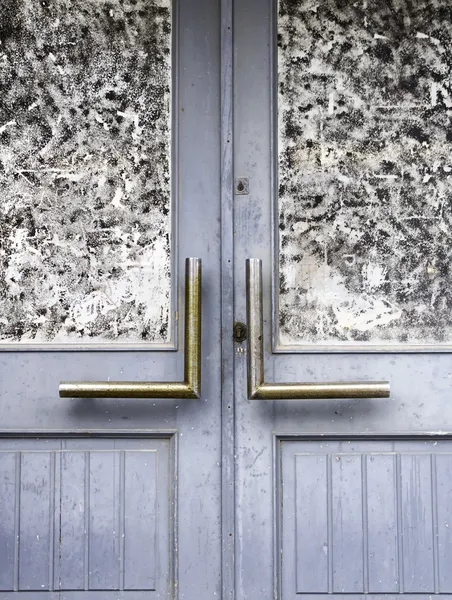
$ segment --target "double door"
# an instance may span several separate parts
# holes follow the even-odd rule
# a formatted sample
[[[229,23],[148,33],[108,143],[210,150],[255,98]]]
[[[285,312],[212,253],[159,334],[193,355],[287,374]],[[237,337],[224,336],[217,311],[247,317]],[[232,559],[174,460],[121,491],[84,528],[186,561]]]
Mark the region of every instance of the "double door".
[[[0,598],[245,599],[447,597],[452,593],[451,482],[449,260],[450,215],[449,112],[447,33],[452,16],[446,1],[399,4],[253,0],[178,2],[162,0],[38,4],[23,0],[0,8],[1,66],[0,134],[1,186],[0,525]]]

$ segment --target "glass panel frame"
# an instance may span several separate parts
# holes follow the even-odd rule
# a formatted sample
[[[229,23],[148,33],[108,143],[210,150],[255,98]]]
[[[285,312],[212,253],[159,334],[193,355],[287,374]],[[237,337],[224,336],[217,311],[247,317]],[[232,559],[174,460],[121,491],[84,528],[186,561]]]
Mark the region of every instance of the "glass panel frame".
[[[394,343],[378,342],[361,342],[345,343],[340,341],[336,343],[325,342],[311,343],[301,341],[288,343],[281,340],[280,317],[280,240],[279,217],[279,138],[278,91],[279,78],[278,73],[278,32],[279,0],[271,0],[270,21],[270,42],[269,47],[271,72],[269,80],[270,88],[270,107],[271,141],[270,156],[271,170],[270,175],[272,196],[271,200],[272,230],[272,254],[273,264],[271,269],[272,289],[272,352],[293,354],[302,353],[384,353],[441,352],[448,353],[452,351],[452,343],[422,343],[398,342]]]
[[[118,341],[112,340],[88,342],[83,340],[48,342],[37,342],[29,341],[21,342],[0,340],[0,352],[45,350],[46,351],[66,351],[83,350],[94,351],[98,350],[107,351],[129,350],[164,351],[177,351],[180,325],[178,318],[178,307],[180,303],[179,274],[179,238],[180,234],[178,221],[179,207],[179,113],[180,109],[179,90],[179,54],[180,50],[179,37],[180,20],[179,15],[179,0],[169,0],[171,15],[171,53],[170,100],[169,104],[170,110],[168,121],[171,127],[170,134],[169,162],[170,178],[170,195],[168,203],[170,213],[168,230],[170,251],[170,265],[167,337],[166,341]],[[156,4],[161,4],[161,0],[157,0]]]

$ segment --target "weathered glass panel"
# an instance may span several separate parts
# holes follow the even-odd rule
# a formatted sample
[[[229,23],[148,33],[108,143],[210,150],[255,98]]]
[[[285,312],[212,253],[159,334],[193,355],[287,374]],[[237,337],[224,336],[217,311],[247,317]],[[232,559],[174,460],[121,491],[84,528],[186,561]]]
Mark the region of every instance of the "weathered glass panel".
[[[280,0],[278,20],[279,241],[280,261],[279,322],[281,344],[440,344],[452,342],[452,289],[451,285],[452,233],[452,130],[451,47],[452,6],[449,0],[361,0],[353,3],[340,0]]]
[[[1,0],[0,7],[0,341],[8,343],[110,343],[167,342],[170,335],[170,254],[171,232],[170,168],[171,146],[171,0]]]

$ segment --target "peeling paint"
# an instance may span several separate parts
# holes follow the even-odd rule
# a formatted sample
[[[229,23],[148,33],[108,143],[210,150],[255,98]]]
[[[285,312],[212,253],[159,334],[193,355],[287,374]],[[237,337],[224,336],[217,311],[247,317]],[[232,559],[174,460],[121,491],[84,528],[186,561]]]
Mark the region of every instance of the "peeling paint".
[[[165,342],[169,340],[171,211],[170,192],[171,0],[44,0],[2,0],[0,8],[0,265],[0,342],[23,342],[54,343]]]
[[[449,0],[397,0],[348,3],[337,0],[280,0],[278,27],[279,110],[280,344],[363,343],[367,344],[452,343],[451,237],[452,233],[451,171],[452,111],[451,71],[452,67],[452,8]]]

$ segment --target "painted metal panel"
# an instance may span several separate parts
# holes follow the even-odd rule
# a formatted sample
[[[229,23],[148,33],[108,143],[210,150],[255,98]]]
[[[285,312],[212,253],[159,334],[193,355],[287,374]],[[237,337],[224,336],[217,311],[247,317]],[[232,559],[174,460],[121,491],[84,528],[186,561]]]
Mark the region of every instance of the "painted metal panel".
[[[171,27],[172,55],[165,58],[172,61],[174,110],[172,115],[173,139],[171,174],[178,214],[164,215],[165,206],[153,207],[142,218],[152,218],[164,238],[167,219],[172,217],[174,276],[183,273],[185,256],[201,256],[203,263],[203,312],[202,357],[207,363],[202,378],[202,398],[193,400],[61,399],[57,395],[60,380],[177,380],[183,371],[183,278],[177,277],[178,287],[172,286],[174,332],[180,343],[151,345],[145,339],[143,346],[102,344],[103,351],[79,351],[79,345],[69,348],[61,344],[24,351],[9,343],[0,354],[0,386],[1,438],[6,437],[17,451],[36,451],[37,439],[47,436],[43,451],[67,449],[78,453],[78,458],[65,464],[74,477],[80,477],[85,452],[140,450],[139,444],[128,446],[126,438],[148,440],[162,438],[171,445],[171,461],[158,462],[158,491],[169,486],[163,482],[177,469],[178,490],[162,502],[157,491],[161,523],[172,522],[169,530],[156,521],[157,551],[153,542],[140,554],[133,544],[118,545],[120,553],[133,569],[126,577],[130,590],[87,591],[89,555],[85,549],[83,565],[72,564],[69,546],[63,546],[63,561],[54,565],[54,590],[63,576],[74,589],[62,593],[69,600],[85,595],[114,600],[118,598],[148,598],[158,594],[210,600],[221,593],[221,464],[220,423],[221,415],[220,284],[221,280],[220,259],[220,2],[216,0],[171,1],[173,21]],[[86,530],[89,523],[89,478],[79,479],[78,493],[69,486],[69,478],[60,477],[58,467],[55,474],[55,487],[63,486],[68,512],[74,502],[83,509]],[[83,536],[79,530],[71,532],[70,514],[61,519],[65,535],[75,535],[73,551],[79,558]],[[132,16],[144,9],[144,20],[154,6],[168,6],[169,2],[138,2],[129,3]],[[121,21],[121,15],[129,10],[127,2],[112,2],[113,21]],[[130,144],[133,148],[134,123],[125,118],[121,126],[128,127]],[[158,57],[164,45],[151,57],[137,57],[137,66]],[[44,12],[65,3],[58,2],[31,8]],[[156,592],[137,590],[137,586],[153,587],[154,567],[156,571]],[[35,592],[43,597],[61,597],[60,591]],[[69,10],[86,7],[82,2],[66,4]],[[108,7],[105,3],[91,2],[96,12]],[[126,27],[126,33],[112,32],[119,39],[132,31]],[[52,526],[56,535],[60,524],[54,520]],[[1,3],[0,11],[9,6],[17,3]],[[159,312],[161,304],[155,302],[152,308]],[[28,592],[7,592],[6,597]],[[149,107],[144,107],[147,118],[151,118]],[[118,178],[118,185],[126,186],[123,178]],[[139,43],[148,43],[141,34]],[[111,188],[106,181],[103,191]],[[61,441],[71,437],[71,444]],[[97,126],[108,135],[101,123]]]
[[[20,451],[9,441],[1,440],[0,457],[3,486],[9,492],[2,495],[1,554],[1,590],[8,592],[5,598],[15,591],[21,597],[29,598],[28,591],[44,592],[61,591],[80,598],[100,592],[110,599],[109,590],[117,597],[136,599],[146,592],[146,598],[169,593],[172,570],[170,565],[175,559],[170,548],[171,536],[170,502],[174,498],[168,440],[136,442],[133,438],[122,442],[95,440],[60,440],[60,450],[44,451],[46,440],[39,440]]]
[[[123,536],[126,541],[124,545],[124,589],[155,589],[158,557],[158,548],[156,542],[152,545],[151,540],[156,540],[157,532],[158,498],[156,486],[156,477],[157,463],[155,454],[129,451],[124,457],[122,474],[123,480],[123,490],[124,514],[123,518],[124,528]],[[159,518],[159,527],[163,526]],[[147,548],[147,552],[143,552],[143,548]]]
[[[436,546],[438,561],[438,571],[436,574],[439,584],[439,591],[452,593],[452,571],[450,567],[452,558],[452,464],[448,456],[440,455],[434,456],[434,495],[436,491],[436,508],[437,530],[434,542]]]
[[[53,473],[53,463],[54,455],[48,452],[27,452],[20,455],[20,494],[16,501],[19,505],[19,558],[18,571],[19,575],[18,584],[19,590],[47,590],[51,588],[51,574],[53,570],[53,538],[51,527],[53,520],[51,498],[52,500],[53,484],[51,480]]]
[[[396,449],[391,441],[334,442],[326,437],[324,441],[283,441],[280,452],[281,470],[275,482],[279,499],[276,517],[281,526],[277,530],[277,553],[281,555],[280,587],[283,600],[299,594],[344,598],[364,594],[371,598],[399,596],[451,594],[450,577],[443,561],[450,555],[449,525],[450,485],[447,477],[452,465],[452,442],[445,442],[439,447],[420,441],[398,441]],[[444,487],[438,487],[444,479]]]
[[[396,457],[392,454],[373,454],[363,457],[366,465],[365,478],[367,505],[367,519],[365,535],[367,535],[368,558],[365,562],[368,566],[368,590],[373,593],[384,593],[388,590],[395,589],[398,584],[398,533],[397,528],[398,520],[396,479],[397,475],[396,466]]]
[[[329,497],[327,479],[330,475],[329,463],[324,456],[300,456],[296,457],[294,474],[297,511],[295,516],[296,524],[296,587],[298,591],[315,593],[328,592],[328,552],[330,533],[328,526],[328,512],[331,507],[331,498]],[[284,529],[294,530],[288,514],[288,518],[284,525]]]
[[[14,588],[15,569],[16,557],[16,504],[15,500],[17,493],[18,480],[16,474],[19,466],[18,462],[18,458],[14,452],[4,452],[0,454],[0,513],[1,517],[0,524],[0,590],[10,590]]]

